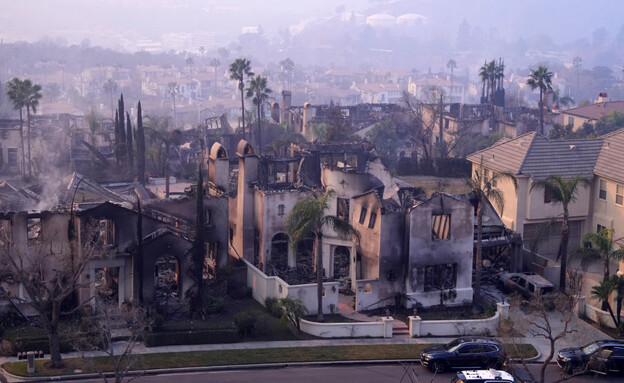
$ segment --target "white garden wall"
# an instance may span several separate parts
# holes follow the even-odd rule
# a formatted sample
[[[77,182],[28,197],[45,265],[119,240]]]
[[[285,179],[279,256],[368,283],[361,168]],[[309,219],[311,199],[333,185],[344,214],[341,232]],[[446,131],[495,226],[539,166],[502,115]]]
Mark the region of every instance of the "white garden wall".
[[[423,321],[419,316],[413,316],[409,317],[409,327],[410,337],[450,336],[481,335],[496,335],[501,314],[497,311],[493,317],[484,319],[470,320],[433,320]]]
[[[323,323],[308,321],[301,318],[300,322],[301,331],[322,338],[355,338],[362,337],[391,338],[394,320],[390,317],[385,317],[380,320],[382,321],[372,322],[334,323]]]
[[[300,299],[308,310],[309,314],[316,314],[318,305],[317,300],[317,285],[313,284],[297,285],[291,286],[279,277],[267,275],[247,261],[243,259],[247,267],[247,286],[251,288],[254,299],[263,305],[267,297],[276,298],[283,298],[288,296],[294,299]],[[339,282],[325,282],[323,286],[325,290],[325,295],[323,298],[323,314],[329,314],[336,311],[338,307],[338,294]]]

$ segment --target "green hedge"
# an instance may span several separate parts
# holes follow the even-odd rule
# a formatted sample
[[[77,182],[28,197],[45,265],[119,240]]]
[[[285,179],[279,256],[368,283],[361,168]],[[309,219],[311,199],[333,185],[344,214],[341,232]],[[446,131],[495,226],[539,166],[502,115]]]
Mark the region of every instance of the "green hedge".
[[[225,343],[234,343],[239,342],[243,339],[236,329],[220,329],[218,330],[203,330],[189,331],[148,333],[144,334],[144,342],[147,347],[153,347],[175,345],[208,344]]]
[[[48,355],[50,351],[48,335],[45,329],[34,327],[16,327],[12,328],[6,329],[3,339],[11,344],[14,353],[20,352],[35,351],[41,350]],[[68,342],[61,340],[61,352],[69,352],[74,350]]]

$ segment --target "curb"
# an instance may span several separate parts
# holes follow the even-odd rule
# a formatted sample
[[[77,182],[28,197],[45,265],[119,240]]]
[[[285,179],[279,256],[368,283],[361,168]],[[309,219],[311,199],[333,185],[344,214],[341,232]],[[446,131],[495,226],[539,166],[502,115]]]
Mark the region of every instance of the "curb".
[[[253,364],[214,366],[193,367],[160,369],[155,369],[133,372],[128,373],[128,376],[138,376],[161,375],[176,373],[186,373],[210,371],[219,371],[265,369],[277,369],[289,367],[329,366],[369,365],[394,364],[408,362],[414,363],[420,361],[420,359],[397,359],[393,360],[369,360],[335,361],[303,362]],[[29,382],[40,382],[70,380],[78,380],[100,378],[100,374],[95,373],[87,374],[64,375],[47,377],[34,377],[30,378],[11,374],[0,367],[0,372],[13,380],[26,383]],[[114,376],[114,373],[104,373],[103,375],[110,377]]]
[[[395,359],[393,360],[369,360],[335,361],[303,362],[253,364],[214,366],[193,367],[160,369],[154,369],[137,372],[130,372],[127,376],[139,376],[162,375],[177,373],[186,373],[212,371],[220,371],[264,369],[277,369],[291,367],[326,366],[372,365],[376,365],[406,363],[418,363],[421,359]],[[38,377],[30,378],[11,374],[4,370],[0,366],[0,372],[15,381],[24,382],[43,382],[77,380],[99,378],[100,374],[95,373],[87,374],[66,375],[47,377]],[[538,350],[538,355],[524,361],[529,364],[538,364],[537,359],[541,357],[541,353]],[[114,376],[114,373],[103,373],[108,377]],[[520,361],[520,359],[513,359],[513,361]],[[549,364],[554,364],[554,361]]]

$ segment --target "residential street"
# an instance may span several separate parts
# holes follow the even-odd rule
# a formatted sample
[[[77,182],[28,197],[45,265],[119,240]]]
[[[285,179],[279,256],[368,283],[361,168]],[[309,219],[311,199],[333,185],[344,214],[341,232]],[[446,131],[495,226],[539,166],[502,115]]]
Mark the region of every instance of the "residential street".
[[[418,364],[408,365],[388,364],[390,365],[369,365],[318,367],[291,367],[274,369],[221,371],[186,373],[178,373],[154,376],[147,376],[134,380],[141,383],[168,383],[174,381],[178,383],[195,383],[212,382],[227,383],[250,382],[261,383],[265,382],[278,383],[306,383],[328,382],[388,383],[425,383],[433,382],[448,383],[456,375],[452,372],[447,372],[435,377],[432,373]],[[588,375],[574,378],[568,382],[613,382],[622,381],[622,376],[596,377]],[[552,382],[559,378],[560,370],[556,365],[550,365],[547,370],[546,381]],[[539,373],[539,365],[531,365],[530,369],[535,374]],[[101,380],[89,380],[90,383],[99,383]],[[406,373],[406,369],[410,372],[409,377]]]

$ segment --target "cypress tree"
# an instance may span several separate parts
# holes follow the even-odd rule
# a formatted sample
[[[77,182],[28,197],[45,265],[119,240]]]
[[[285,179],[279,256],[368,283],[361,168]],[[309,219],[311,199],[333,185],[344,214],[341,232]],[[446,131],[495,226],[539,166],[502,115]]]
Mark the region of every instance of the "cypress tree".
[[[126,150],[127,158],[128,172],[131,176],[133,173],[134,166],[133,143],[133,135],[131,123],[130,116],[128,112],[126,112],[126,124],[127,128],[126,141]]]
[[[119,120],[119,132],[120,136],[119,145],[120,161],[120,165],[126,165],[126,137],[125,120],[124,116],[125,116],[123,95],[122,93],[118,102]]]
[[[120,154],[121,137],[119,123],[119,117],[118,110],[115,110],[115,118],[114,122],[115,128],[115,143],[114,152],[117,166],[119,166],[121,161]]]
[[[135,139],[137,147],[136,160],[137,158],[137,165],[138,181],[144,186],[146,182],[145,175],[145,138],[143,125],[142,120],[142,110],[141,103],[139,100],[137,108],[137,127],[135,132],[136,136]]]

